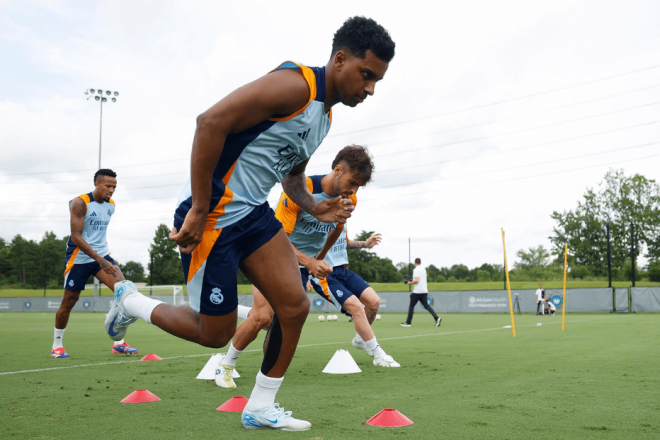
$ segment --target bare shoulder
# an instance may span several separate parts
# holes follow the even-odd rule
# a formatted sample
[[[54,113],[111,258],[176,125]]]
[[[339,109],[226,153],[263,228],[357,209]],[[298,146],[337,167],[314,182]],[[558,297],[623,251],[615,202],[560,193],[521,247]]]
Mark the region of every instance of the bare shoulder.
[[[74,198],[70,203],[70,211],[72,216],[78,217],[83,216],[85,215],[87,210],[87,206],[85,202],[79,197]]]
[[[265,75],[257,80],[252,84],[259,87],[264,98],[272,103],[275,113],[285,115],[294,113],[306,105],[309,100],[311,92],[305,78],[297,71],[290,69],[282,69]]]

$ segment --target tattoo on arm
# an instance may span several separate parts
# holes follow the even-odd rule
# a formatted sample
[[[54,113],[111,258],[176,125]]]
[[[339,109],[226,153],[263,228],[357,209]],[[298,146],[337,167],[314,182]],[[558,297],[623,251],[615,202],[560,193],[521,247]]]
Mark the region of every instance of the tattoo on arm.
[[[307,161],[293,168],[289,175],[284,178],[281,183],[285,193],[289,196],[289,198],[305,211],[311,214],[314,210],[317,203],[311,194],[308,188],[304,172],[307,162]]]
[[[364,241],[351,241],[347,243],[347,248],[350,249],[359,249],[366,248],[366,242]]]

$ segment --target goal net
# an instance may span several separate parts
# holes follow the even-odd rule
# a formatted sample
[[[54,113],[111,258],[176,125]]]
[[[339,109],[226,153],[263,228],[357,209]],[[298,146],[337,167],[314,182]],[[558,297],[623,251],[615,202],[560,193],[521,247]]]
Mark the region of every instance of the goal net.
[[[157,295],[167,295],[171,294],[173,297],[173,306],[188,304],[188,298],[184,291],[183,286],[177,285],[160,285],[158,286],[137,286],[139,292],[146,296]]]

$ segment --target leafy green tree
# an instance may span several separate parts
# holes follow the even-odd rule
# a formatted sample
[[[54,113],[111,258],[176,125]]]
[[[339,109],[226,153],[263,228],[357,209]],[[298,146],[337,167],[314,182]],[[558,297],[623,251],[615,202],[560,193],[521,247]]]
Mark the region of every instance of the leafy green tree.
[[[166,224],[160,224],[156,230],[155,235],[150,247],[150,251],[153,255],[153,269],[152,267],[154,285],[185,284],[180,258],[176,244],[168,239],[170,230]]]
[[[10,259],[10,248],[4,239],[0,237],[0,285],[4,284],[8,284],[8,280],[9,274],[11,268]]]
[[[541,245],[535,247],[531,247],[526,251],[522,249],[518,251],[516,255],[520,260],[513,265],[517,269],[525,269],[542,268],[547,266],[550,256],[549,252]]]
[[[19,234],[14,237],[10,246],[10,260],[11,268],[9,272],[11,282],[15,282],[22,285],[22,287],[37,287],[40,281],[38,278],[39,260],[38,258],[39,252],[37,243],[32,240],[26,240]]]
[[[630,223],[634,222],[635,255],[640,255],[641,249],[646,249],[648,259],[660,258],[660,185],[640,175],[626,176],[622,170],[611,170],[605,176],[598,189],[588,189],[575,210],[561,213],[553,212],[552,217],[557,223],[554,229],[554,236],[549,237],[553,244],[553,253],[558,254],[558,260],[563,263],[564,245],[569,244],[569,266],[587,266],[595,276],[607,276],[607,255],[606,224],[610,224],[610,239],[613,272],[621,271],[630,255]]]
[[[653,260],[649,262],[648,269],[648,274],[650,281],[660,281],[660,260]]]
[[[478,281],[482,282],[486,282],[491,281],[491,274],[489,271],[483,270],[481,270],[481,269],[477,271],[478,279]]]
[[[593,276],[589,268],[590,267],[585,266],[581,265],[583,266],[576,266],[572,268],[571,267],[570,274],[571,278],[576,279],[585,279],[591,276]]]
[[[145,269],[141,263],[133,261],[128,261],[125,265],[119,264],[119,268],[126,279],[132,281],[136,283],[141,283],[146,282]]]
[[[457,265],[453,265],[450,269],[450,276],[452,276],[456,278],[456,279],[463,280],[467,278],[470,274],[470,270],[465,265],[461,264],[455,264]]]

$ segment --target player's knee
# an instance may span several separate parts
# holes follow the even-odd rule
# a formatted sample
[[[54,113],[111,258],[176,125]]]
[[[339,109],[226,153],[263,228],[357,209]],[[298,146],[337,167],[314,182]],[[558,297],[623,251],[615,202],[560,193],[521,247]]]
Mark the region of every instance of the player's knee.
[[[230,332],[232,334],[224,333],[213,335],[202,335],[200,338],[199,344],[206,347],[213,348],[220,348],[225,347],[234,336],[234,332]]]
[[[297,304],[292,306],[280,308],[277,312],[278,319],[283,323],[289,323],[298,326],[302,327],[303,326],[309,312],[310,304],[306,294],[301,301]]]
[[[272,323],[273,315],[270,313],[258,313],[253,317],[251,312],[250,319],[254,319],[256,327],[260,329],[268,330]]]

